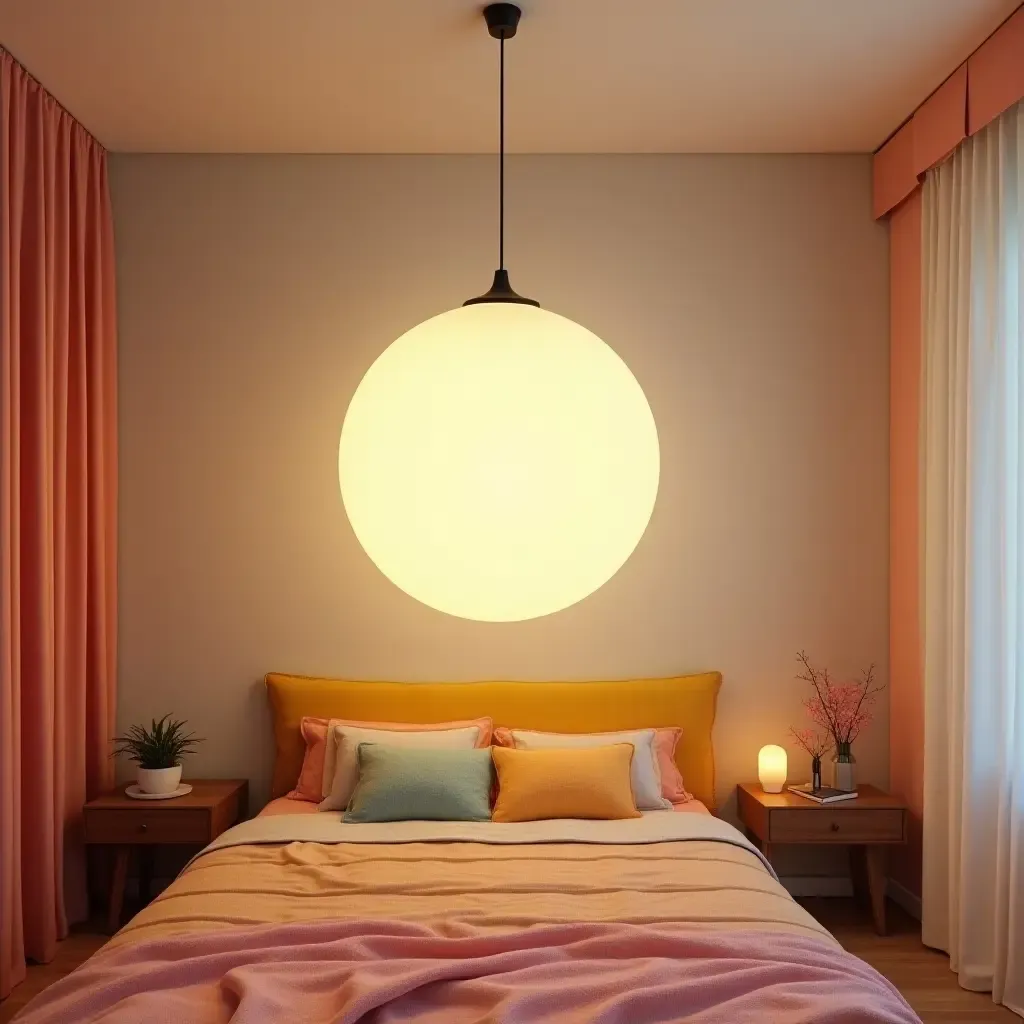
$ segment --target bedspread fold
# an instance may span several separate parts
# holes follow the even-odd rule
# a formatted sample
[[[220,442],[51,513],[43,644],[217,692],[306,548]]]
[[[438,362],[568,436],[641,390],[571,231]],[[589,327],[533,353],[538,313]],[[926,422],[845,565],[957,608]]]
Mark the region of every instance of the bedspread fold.
[[[535,926],[496,933],[463,923],[353,920],[312,922],[166,938],[104,951],[38,998],[18,1024],[139,1024],[223,1024],[261,1024],[300,1020],[306,1024],[351,1024],[372,1019],[377,1024],[477,1024],[484,1021],[525,1024],[594,1022],[636,1024],[685,1020],[712,1024],[911,1024],[918,1020],[894,987],[863,962],[819,938],[757,931],[714,932],[670,923],[643,927],[625,924],[568,924]]]

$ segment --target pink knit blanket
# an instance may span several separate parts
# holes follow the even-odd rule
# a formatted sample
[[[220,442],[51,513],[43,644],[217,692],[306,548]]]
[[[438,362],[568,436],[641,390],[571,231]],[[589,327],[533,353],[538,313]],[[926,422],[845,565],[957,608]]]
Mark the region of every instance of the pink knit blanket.
[[[421,924],[367,920],[313,922],[177,936],[104,951],[35,999],[17,1019],[18,1024],[82,1024],[100,1021],[121,1024],[284,1024],[348,1024],[355,1021],[535,1024],[581,1022],[636,1024],[679,1021],[731,1024],[868,1024],[908,1024],[919,1020],[893,986],[867,964],[822,939],[767,932],[702,930],[683,925],[571,924],[534,926],[499,932],[443,923]]]

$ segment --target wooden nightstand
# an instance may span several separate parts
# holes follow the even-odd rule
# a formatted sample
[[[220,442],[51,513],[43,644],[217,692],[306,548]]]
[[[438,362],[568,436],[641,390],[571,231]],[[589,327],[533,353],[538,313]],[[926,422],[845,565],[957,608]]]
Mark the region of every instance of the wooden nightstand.
[[[778,794],[767,794],[757,783],[744,783],[737,786],[738,813],[750,836],[758,842],[765,856],[770,860],[772,846],[778,844],[844,844],[850,846],[851,876],[856,889],[866,873],[875,930],[885,935],[885,900],[887,846],[907,841],[906,806],[899,800],[870,785],[858,785],[858,798],[825,805],[821,805],[786,791]]]
[[[185,780],[193,787],[191,794],[167,800],[147,801],[128,798],[121,788],[90,801],[84,808],[86,844],[112,846],[116,850],[109,895],[108,927],[111,932],[116,931],[120,923],[129,857],[132,847],[139,847],[140,898],[148,902],[152,871],[152,855],[155,847],[161,845],[181,845],[204,846],[228,828],[245,818],[248,811],[248,780]]]

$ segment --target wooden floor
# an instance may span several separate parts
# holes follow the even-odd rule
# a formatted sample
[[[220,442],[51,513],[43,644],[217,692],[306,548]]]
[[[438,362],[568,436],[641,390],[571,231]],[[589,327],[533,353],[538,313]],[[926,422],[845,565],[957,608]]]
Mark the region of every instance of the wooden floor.
[[[94,926],[86,925],[76,927],[68,938],[59,945],[56,958],[49,964],[28,967],[26,980],[15,988],[7,998],[0,1003],[0,1024],[5,1024],[28,1002],[37,994],[72,971],[103,945],[109,936],[100,932],[100,925],[97,921]]]
[[[994,1022],[1021,1024],[1021,1019],[991,1001],[990,996],[971,993],[960,989],[944,955],[929,950],[921,945],[919,924],[892,904],[888,905],[890,934],[882,938],[875,934],[862,910],[846,899],[802,900],[803,905],[835,934],[846,948],[869,963],[895,984],[926,1024],[969,1024]],[[74,969],[107,940],[97,927],[82,926],[61,944],[57,957],[51,964],[29,967],[27,980],[0,1004],[0,1024],[7,1024],[16,1012],[37,993]]]
[[[920,924],[891,902],[887,902],[888,935],[881,937],[875,933],[865,912],[850,899],[830,899],[800,900],[801,904],[836,936],[846,949],[867,962],[893,983],[926,1024],[981,1024],[1022,1024],[1022,1020],[1006,1008],[993,1003],[989,995],[968,992],[959,987],[945,955],[929,949],[920,944]]]

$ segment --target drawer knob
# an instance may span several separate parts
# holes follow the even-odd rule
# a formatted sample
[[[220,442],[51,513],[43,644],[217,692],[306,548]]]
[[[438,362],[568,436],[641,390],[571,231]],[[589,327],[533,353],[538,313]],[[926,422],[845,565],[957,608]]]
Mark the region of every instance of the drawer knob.
[[[148,826],[145,822],[138,825],[138,831],[144,833],[148,830]]]
[[[838,832],[840,827],[837,821],[830,824],[830,830],[833,832]]]

